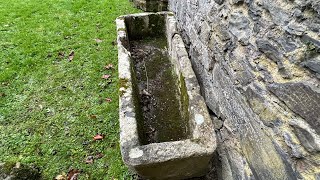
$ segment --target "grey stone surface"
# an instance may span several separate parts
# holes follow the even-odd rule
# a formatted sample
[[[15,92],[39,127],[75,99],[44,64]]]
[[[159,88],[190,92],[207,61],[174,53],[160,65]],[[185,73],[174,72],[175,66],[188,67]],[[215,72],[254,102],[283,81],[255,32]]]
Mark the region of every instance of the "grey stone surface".
[[[320,134],[320,89],[316,89],[315,87],[311,88],[311,87],[303,83],[286,83],[282,84],[272,84],[267,87],[272,92],[281,100],[293,111],[301,116],[305,119],[307,123],[313,127],[318,134]]]
[[[320,28],[319,0],[297,0],[293,1],[285,0],[274,1],[270,0],[216,0],[212,1],[202,0],[169,0],[169,9],[175,13],[178,23],[178,28],[187,47],[194,71],[201,87],[201,91],[208,107],[219,120],[213,122],[217,123],[218,151],[219,160],[213,166],[216,172],[215,176],[219,179],[316,179],[320,171],[320,164],[318,148],[319,124],[319,80],[317,59],[319,55],[320,39]],[[212,179],[209,174],[206,179]],[[220,119],[223,123],[221,127]]]
[[[270,59],[276,63],[281,62],[283,57],[282,58],[282,54],[280,54],[280,50],[279,50],[275,47],[269,42],[266,40],[260,39],[259,38],[256,42],[258,49],[262,52]]]
[[[139,8],[144,11],[149,12],[153,12],[166,11],[167,9],[168,4],[168,0],[131,0],[129,1],[133,1],[134,5],[138,8]]]
[[[304,62],[302,62],[302,65],[319,74],[320,74],[320,56],[317,57],[309,60],[308,60]]]
[[[308,151],[312,153],[315,152],[319,152],[320,150],[319,137],[315,134],[311,132],[310,131],[309,129],[301,127],[301,126],[294,124],[293,127],[294,127],[294,131],[296,135],[300,141],[301,143],[307,150]]]
[[[120,144],[123,160],[127,166],[144,178],[149,179],[183,179],[205,175],[208,170],[210,160],[211,160],[216,149],[216,137],[214,131],[214,127],[209,115],[204,99],[200,94],[200,88],[189,59],[182,39],[177,30],[176,21],[172,13],[143,13],[119,17],[116,21],[118,34],[118,52],[119,66],[120,92],[119,104],[120,106],[119,112],[120,130]],[[152,37],[152,29],[148,26],[153,26],[154,16],[165,17],[165,27],[160,26],[156,27],[163,30],[167,36],[169,56],[177,75],[182,80],[185,85],[188,101],[188,107],[190,130],[189,138],[184,140],[158,143],[154,143],[143,145],[139,140],[139,123],[137,119],[137,112],[135,102],[134,79],[131,62],[130,48],[127,46],[132,34],[134,39],[139,36],[139,38],[144,37],[140,33],[144,32]],[[131,20],[140,21],[144,23],[139,23],[139,26],[132,26]],[[139,33],[133,32],[134,30],[139,31]]]

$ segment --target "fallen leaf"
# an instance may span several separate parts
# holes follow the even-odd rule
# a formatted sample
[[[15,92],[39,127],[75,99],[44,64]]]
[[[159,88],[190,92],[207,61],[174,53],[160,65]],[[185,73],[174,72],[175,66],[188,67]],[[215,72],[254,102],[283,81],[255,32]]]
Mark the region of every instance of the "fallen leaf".
[[[55,180],[67,180],[67,177],[65,173],[62,173],[62,174],[55,177]]]
[[[5,97],[7,95],[4,93],[0,93],[0,97]]]
[[[107,74],[102,76],[103,79],[107,79],[111,77],[111,75]]]
[[[74,54],[74,51],[71,51],[68,57],[68,60],[71,62],[73,60],[75,52]]]
[[[94,40],[98,43],[104,42],[100,39],[98,38],[97,38]]]
[[[92,138],[95,140],[102,140],[103,138],[104,137],[100,134],[98,134]]]
[[[93,119],[97,119],[97,116],[95,115],[90,115],[90,118]]]
[[[95,155],[95,159],[101,159],[104,155],[101,153],[99,153]]]
[[[88,164],[93,164],[94,160],[94,157],[92,156],[88,156],[85,161],[87,165]]]
[[[112,102],[112,99],[110,98],[106,98],[106,102]]]
[[[64,52],[59,52],[58,55],[59,58],[62,59],[63,59],[65,55]]]
[[[73,169],[69,170],[69,171],[67,175],[67,180],[77,180],[78,178],[79,173],[80,175],[80,171],[77,169]]]
[[[104,68],[108,70],[110,69],[114,69],[113,64],[109,64],[104,67]]]

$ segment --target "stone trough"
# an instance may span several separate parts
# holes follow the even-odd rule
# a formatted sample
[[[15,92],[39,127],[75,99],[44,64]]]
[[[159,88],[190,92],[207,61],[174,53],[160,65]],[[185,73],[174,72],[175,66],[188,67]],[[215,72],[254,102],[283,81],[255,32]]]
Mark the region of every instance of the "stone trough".
[[[176,21],[172,13],[161,12],[159,13],[145,13],[122,16],[116,19],[118,37],[117,38],[118,48],[120,92],[119,104],[120,136],[120,143],[123,160],[128,167],[145,179],[183,179],[202,176],[206,174],[211,159],[216,148],[216,140],[213,125],[203,98],[200,94],[200,88],[188,57],[183,41],[176,28]]]

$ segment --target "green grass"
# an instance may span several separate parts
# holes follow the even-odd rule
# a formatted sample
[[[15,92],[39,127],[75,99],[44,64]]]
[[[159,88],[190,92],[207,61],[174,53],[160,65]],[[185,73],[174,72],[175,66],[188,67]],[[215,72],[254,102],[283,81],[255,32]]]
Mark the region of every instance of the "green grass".
[[[56,176],[73,168],[82,170],[81,179],[130,179],[131,175],[122,162],[119,147],[117,72],[116,70],[105,70],[104,66],[110,63],[117,69],[117,49],[113,43],[116,39],[115,18],[120,15],[139,12],[126,0],[0,0],[0,162],[19,162],[27,164],[33,164],[41,168],[44,179],[52,179]],[[93,164],[88,164],[84,162],[87,156],[94,155],[98,153],[104,154],[103,158],[95,160]],[[93,141],[93,136],[99,133],[106,135],[102,141]],[[68,62],[68,56],[71,51],[76,52],[72,62]],[[100,78],[105,74],[112,74],[111,78],[107,80]],[[113,102],[106,102],[104,98],[111,98]],[[101,43],[96,42],[95,38],[102,39]]]

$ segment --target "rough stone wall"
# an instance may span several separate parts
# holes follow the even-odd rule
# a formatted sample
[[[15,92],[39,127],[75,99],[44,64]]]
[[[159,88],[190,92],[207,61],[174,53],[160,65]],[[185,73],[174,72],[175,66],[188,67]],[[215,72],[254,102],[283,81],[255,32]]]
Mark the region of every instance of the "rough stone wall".
[[[211,112],[219,140],[218,155],[214,161],[212,174],[218,179],[263,179],[267,180],[278,179],[297,179],[320,180],[320,81],[320,0],[173,0],[169,0],[169,9],[175,13],[178,20],[179,27],[184,37],[193,66],[202,87],[202,93]]]

